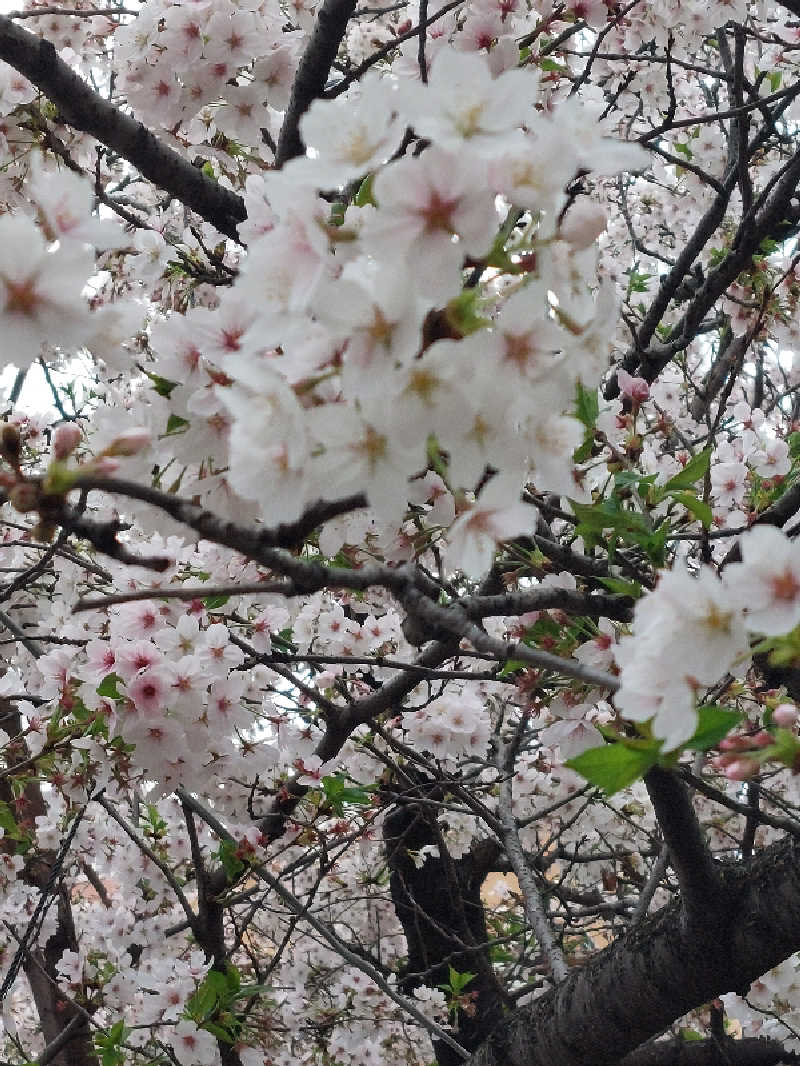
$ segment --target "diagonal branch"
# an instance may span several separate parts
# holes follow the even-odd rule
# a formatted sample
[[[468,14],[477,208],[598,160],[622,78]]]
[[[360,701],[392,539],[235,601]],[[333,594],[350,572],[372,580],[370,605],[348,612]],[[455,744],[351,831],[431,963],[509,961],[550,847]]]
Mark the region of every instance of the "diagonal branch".
[[[721,869],[722,891],[714,916],[717,928],[725,934],[699,938],[687,927],[682,901],[676,900],[594,957],[584,967],[572,970],[566,980],[528,1005],[507,1015],[468,1063],[475,1066],[612,1066],[687,1012],[728,991],[746,992],[749,984],[800,948],[800,849],[794,840],[786,839],[761,852],[755,859]]]
[[[498,752],[497,767],[503,776],[498,801],[498,811],[503,825],[502,840],[504,849],[516,875],[523,898],[525,914],[533,930],[541,950],[551,969],[555,982],[564,981],[569,972],[562,950],[556,939],[540,893],[536,885],[523,850],[513,809],[513,786],[516,746],[511,742]]]
[[[692,804],[689,790],[675,773],[653,766],[644,779],[665,842],[669,850],[670,863],[679,881],[685,914],[688,920],[709,924],[709,907],[713,899],[718,896],[721,885],[719,870],[715,864]]]
[[[346,31],[347,24],[355,9],[357,0],[324,0],[317,16],[315,27],[299,65],[292,89],[290,101],[279,137],[275,161],[276,168],[280,168],[291,159],[304,154],[305,150],[299,131],[300,120],[315,99],[321,96],[340,44]]]
[[[237,226],[247,217],[242,198],[211,179],[175,151],[158,140],[143,124],[123,113],[94,90],[58,56],[52,43],[18,26],[8,17],[0,16],[0,58],[25,76],[58,107],[60,121],[75,129],[89,134],[136,167],[142,175],[186,205],[228,237],[238,241]]]

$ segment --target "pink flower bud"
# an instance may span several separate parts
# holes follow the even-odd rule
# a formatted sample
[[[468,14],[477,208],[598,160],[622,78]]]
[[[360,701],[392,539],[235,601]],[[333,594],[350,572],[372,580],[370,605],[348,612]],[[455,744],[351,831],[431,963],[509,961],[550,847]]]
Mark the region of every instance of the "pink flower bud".
[[[138,427],[124,432],[115,438],[105,450],[105,455],[112,456],[122,456],[127,457],[136,455],[147,447],[151,441],[151,435],[148,429]]]
[[[66,460],[79,444],[81,439],[81,434],[80,427],[75,423],[65,423],[58,426],[55,430],[53,436],[53,455],[55,460],[60,461]]]
[[[559,234],[566,241],[577,251],[588,248],[605,229],[607,224],[607,218],[605,212],[601,206],[584,199],[575,203],[570,209],[560,227]]]
[[[760,748],[764,748],[770,746],[774,741],[774,737],[769,732],[762,730],[752,737],[752,741],[753,747]]]
[[[40,492],[39,487],[29,482],[20,482],[13,487],[8,493],[9,501],[16,510],[22,513],[26,513],[38,510],[40,499]]]
[[[798,713],[797,708],[792,704],[782,703],[773,711],[772,720],[777,726],[785,728],[791,728],[798,722]]]
[[[92,472],[100,476],[113,476],[119,470],[120,464],[118,460],[110,457],[101,457],[91,464]]]
[[[748,750],[752,747],[751,742],[747,737],[738,736],[729,736],[721,740],[718,746],[720,751],[737,751]]]
[[[725,774],[728,779],[742,781],[750,779],[758,773],[760,768],[759,764],[755,759],[743,758],[733,760],[725,769]]]
[[[646,380],[640,377],[634,377],[620,368],[617,372],[617,380],[620,390],[623,395],[627,396],[637,404],[641,404],[648,399],[650,394],[649,385]]]
[[[711,767],[715,770],[721,771],[725,770],[728,766],[737,761],[737,756],[731,753],[713,757],[710,761]]]

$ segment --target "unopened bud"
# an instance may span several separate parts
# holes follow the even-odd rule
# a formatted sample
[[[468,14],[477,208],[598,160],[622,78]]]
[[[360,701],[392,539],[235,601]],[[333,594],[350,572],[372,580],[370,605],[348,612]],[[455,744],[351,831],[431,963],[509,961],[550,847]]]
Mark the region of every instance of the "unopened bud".
[[[776,707],[772,715],[772,719],[773,723],[780,727],[787,728],[791,728],[798,722],[798,713],[797,708],[792,704],[784,703]]]
[[[650,393],[649,384],[644,378],[632,376],[623,369],[617,370],[617,381],[622,394],[629,397],[634,403],[638,405],[646,401],[649,397]]]
[[[774,738],[769,732],[762,730],[752,737],[752,745],[756,748],[764,748],[769,746],[774,743]]]
[[[579,200],[570,209],[560,227],[559,234],[566,241],[577,251],[587,249],[605,229],[607,224],[607,218],[605,212],[601,206],[588,200]]]
[[[721,740],[718,746],[721,751],[741,751],[750,749],[752,745],[750,739],[742,736],[729,736]]]
[[[19,482],[11,489],[8,494],[9,501],[16,510],[22,513],[26,513],[38,510],[40,501],[40,491],[38,486],[28,482]]]
[[[21,453],[21,440],[18,428],[14,425],[6,423],[2,428],[2,432],[0,436],[0,448],[5,459],[15,466],[18,465],[19,458]]]
[[[71,455],[80,442],[81,438],[81,432],[79,426],[75,423],[63,423],[56,428],[53,435],[53,456],[56,461],[64,461]]]
[[[725,769],[725,774],[728,779],[742,781],[750,779],[759,772],[760,765],[756,759],[741,758],[733,760]]]
[[[99,476],[113,476],[119,470],[120,464],[118,460],[114,458],[103,456],[92,462],[91,467],[93,473]]]
[[[144,428],[138,427],[124,432],[115,438],[104,451],[104,455],[118,457],[127,457],[136,455],[149,446],[151,439],[150,431]]]
[[[731,753],[713,757],[710,761],[710,764],[713,770],[723,771],[730,765],[738,760],[738,756]]]

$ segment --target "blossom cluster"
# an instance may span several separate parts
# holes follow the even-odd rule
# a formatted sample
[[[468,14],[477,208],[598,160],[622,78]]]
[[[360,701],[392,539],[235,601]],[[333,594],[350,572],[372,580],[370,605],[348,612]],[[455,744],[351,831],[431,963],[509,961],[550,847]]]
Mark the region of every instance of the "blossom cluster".
[[[778,529],[767,525],[755,527],[741,537],[741,561],[729,564],[720,580],[710,567],[694,575],[676,569],[662,574],[656,590],[637,603],[632,634],[614,650],[621,672],[616,704],[624,717],[637,722],[651,721],[653,735],[663,741],[665,752],[674,749],[692,737],[697,725],[696,705],[707,691],[731,671],[737,671],[749,660],[752,636],[778,636],[790,633],[800,622],[800,552],[796,543]]]
[[[703,770],[730,801],[780,727],[796,742],[797,712],[783,691],[766,696],[751,664],[757,638],[787,639],[800,623],[800,559],[791,534],[754,522],[796,479],[799,285],[792,206],[727,289],[681,338],[686,307],[736,243],[739,217],[780,183],[798,109],[792,98],[798,33],[782,10],[730,1],[721,8],[688,0],[621,6],[591,0],[521,6],[516,0],[469,0],[408,36],[420,13],[415,4],[360,10],[349,24],[327,85],[299,122],[305,154],[277,167],[280,135],[299,63],[317,24],[315,0],[148,0],[136,10],[75,8],[23,12],[67,62],[107,90],[198,172],[243,196],[239,244],[141,178],[90,136],[68,128],[22,75],[0,66],[0,317],[10,365],[46,375],[48,413],[10,387],[3,439],[3,633],[1,752],[11,791],[0,801],[0,919],[19,933],[39,901],[31,855],[53,855],[81,816],[62,880],[78,933],[51,969],[53,987],[89,1013],[103,1062],[172,1059],[189,1066],[236,1055],[243,1065],[430,1063],[430,1034],[455,1023],[448,986],[406,986],[408,946],[387,871],[389,813],[421,799],[431,838],[410,856],[422,873],[466,865],[510,818],[538,878],[554,928],[582,933],[566,940],[570,966],[629,919],[658,865],[658,827],[641,780],[599,805],[566,761],[601,743],[601,730],[620,715],[676,752],[691,736],[719,681],[749,716],[741,734],[724,737]],[[76,478],[113,473],[118,458],[139,489],[268,533],[328,501],[349,498],[353,505],[276,556],[276,572],[118,494],[71,492]],[[473,597],[563,590],[563,609],[475,617],[493,652],[434,627],[415,636],[401,597],[357,580],[373,563],[379,574],[416,573],[440,608],[476,605]],[[521,932],[520,885],[505,881],[486,911],[490,967],[522,1003],[549,980]],[[775,1013],[798,993],[794,958],[725,1006],[751,1032],[784,1035]],[[226,973],[253,978],[227,1013],[219,1000],[220,947],[198,949],[203,867],[218,879]],[[22,974],[3,1005],[5,1052],[13,1060],[41,1048],[42,1031]],[[714,852],[729,852],[750,834],[740,807],[697,794],[694,803]],[[29,519],[53,485],[85,521],[68,537]],[[727,169],[747,122],[756,154],[734,174]],[[91,523],[115,529],[116,558],[92,549]],[[787,772],[772,781],[778,801],[798,805],[797,782]],[[741,77],[723,69],[733,37],[744,42]],[[52,907],[37,934],[40,948],[64,928]],[[726,216],[705,243],[692,238],[720,204]],[[560,657],[567,677],[531,665],[539,651]],[[19,947],[10,931],[0,938],[0,977]],[[749,835],[756,849],[779,837],[768,822]],[[292,888],[293,908],[258,876]],[[160,575],[127,559],[169,560]],[[671,290],[685,248],[697,257]],[[599,686],[617,662],[620,692]],[[655,333],[639,341],[668,290]],[[81,596],[99,597],[93,610],[71,613]],[[617,637],[637,595],[631,636]],[[610,592],[615,622],[595,608]],[[729,91],[729,117],[709,111]],[[310,581],[284,581],[281,561]],[[662,880],[654,905],[673,895]],[[507,743],[514,766],[497,765]]]

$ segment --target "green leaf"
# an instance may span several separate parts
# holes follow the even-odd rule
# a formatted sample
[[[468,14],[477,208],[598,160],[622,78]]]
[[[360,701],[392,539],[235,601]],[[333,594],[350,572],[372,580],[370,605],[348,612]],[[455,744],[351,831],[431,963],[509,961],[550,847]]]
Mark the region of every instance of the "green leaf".
[[[20,831],[10,807],[5,801],[0,801],[0,828],[2,828],[5,836],[14,839],[20,839]]]
[[[669,494],[676,490],[688,489],[695,485],[698,481],[704,478],[709,469],[712,449],[708,448],[689,459],[684,468],[664,485],[662,490],[664,494]]]
[[[374,197],[373,192],[374,175],[370,174],[362,182],[354,199],[354,205],[361,208],[368,206],[378,206]]]
[[[644,475],[636,471],[631,471],[626,470],[618,471],[614,476],[614,486],[616,490],[634,487],[641,491],[643,486],[649,486],[654,484],[657,478],[658,474]]]
[[[124,1039],[126,1030],[124,1019],[120,1019],[114,1023],[108,1031],[108,1039],[117,1043]]]
[[[565,765],[573,769],[592,784],[600,788],[608,795],[612,795],[630,785],[642,777],[658,760],[659,751],[657,746],[652,742],[646,746],[638,748],[629,747],[622,743],[613,743],[590,749],[566,761]]]
[[[671,492],[669,493],[675,501],[680,503],[692,514],[699,520],[706,529],[710,528],[713,520],[713,515],[711,507],[704,501],[699,499],[691,493],[687,492]]]
[[[704,1039],[702,1035],[696,1031],[687,1027],[679,1029],[679,1035],[684,1042],[694,1042],[701,1041]]]
[[[190,421],[173,413],[171,413],[168,418],[165,432],[165,436],[174,435],[183,432],[184,429],[190,425]]]
[[[224,1027],[212,1022],[207,1022],[201,1027],[212,1035],[226,1043],[231,1044],[235,1042],[234,1036]]]
[[[144,374],[149,378],[157,394],[165,398],[169,398],[171,393],[180,383],[172,381],[144,369]]]
[[[235,880],[247,869],[246,865],[239,857],[236,853],[236,845],[231,841],[226,840],[221,842],[219,848],[217,856],[226,873],[231,880]]]
[[[762,750],[760,754],[762,759],[774,759],[793,769],[798,766],[798,755],[800,751],[800,741],[793,731],[782,728],[777,728],[774,733],[774,739],[775,743]]]
[[[123,1020],[118,1020],[106,1031],[99,1031],[94,1034],[94,1045],[99,1053],[102,1066],[123,1066],[125,1059],[125,1055],[120,1045],[126,1040],[130,1033]]]
[[[707,704],[698,708],[698,725],[693,735],[685,745],[688,750],[705,751],[716,746],[742,718],[742,714],[732,709],[719,706],[715,704]]]
[[[586,389],[581,383],[577,381],[576,386],[575,409],[575,417],[589,429],[593,429],[599,414],[599,406],[598,389]]]
[[[437,986],[444,991],[452,993],[453,997],[458,997],[477,975],[474,973],[457,971],[452,966],[448,966],[448,973],[449,983]]]
[[[342,816],[345,812],[345,805],[356,806],[365,806],[371,804],[371,797],[368,789],[360,786],[348,786],[344,777],[339,774],[322,778],[321,784],[323,792],[327,801],[335,812]]]
[[[504,664],[497,676],[500,678],[506,677],[520,670],[525,669],[527,664],[520,660],[509,659]]]
[[[118,700],[123,699],[123,694],[119,692],[118,686],[123,680],[115,673],[110,673],[104,678],[97,687],[97,694],[104,698]]]
[[[207,1022],[217,1011],[221,1007],[225,1006],[231,998],[227,975],[217,970],[211,969],[206,975],[186,1004],[186,1012],[188,1016],[199,1024]]]
[[[233,965],[228,962],[226,970],[226,980],[229,988],[234,994],[239,994],[241,987],[241,975],[238,969]]]
[[[229,596],[220,594],[222,595],[211,596],[204,598],[202,602],[208,610],[215,610],[220,608],[228,602],[230,598]]]
[[[599,578],[600,582],[613,593],[637,598],[641,596],[643,591],[641,585],[637,582],[631,582],[613,577],[607,578]]]

